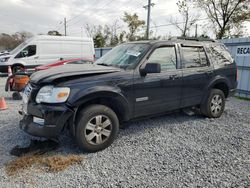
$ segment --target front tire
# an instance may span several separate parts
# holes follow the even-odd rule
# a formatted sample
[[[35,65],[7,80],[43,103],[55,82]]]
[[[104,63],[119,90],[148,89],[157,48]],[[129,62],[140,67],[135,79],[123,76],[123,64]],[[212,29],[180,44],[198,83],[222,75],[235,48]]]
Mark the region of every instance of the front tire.
[[[217,89],[211,89],[211,90],[208,96],[204,102],[201,106],[201,112],[206,116],[210,118],[219,118],[222,114],[224,110],[225,106],[225,96],[223,92],[221,90]]]
[[[84,109],[79,113],[76,124],[76,140],[80,148],[85,151],[90,152],[94,152],[102,150],[106,148],[112,144],[116,137],[118,133],[119,127],[119,121],[114,111],[108,107],[103,105],[92,105]]]

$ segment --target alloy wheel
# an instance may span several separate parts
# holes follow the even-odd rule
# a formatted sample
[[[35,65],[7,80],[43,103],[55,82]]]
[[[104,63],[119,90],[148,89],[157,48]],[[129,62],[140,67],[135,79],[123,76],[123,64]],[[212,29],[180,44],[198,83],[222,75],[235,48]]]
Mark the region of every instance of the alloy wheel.
[[[107,141],[111,134],[112,129],[112,125],[111,121],[107,116],[103,115],[97,115],[90,119],[87,124],[85,130],[85,137],[88,143],[94,145],[98,145],[102,144],[106,141]]]
[[[220,95],[216,94],[217,95],[214,95],[211,101],[210,107],[211,111],[211,112],[213,115],[217,115],[221,112],[223,103],[222,97]]]

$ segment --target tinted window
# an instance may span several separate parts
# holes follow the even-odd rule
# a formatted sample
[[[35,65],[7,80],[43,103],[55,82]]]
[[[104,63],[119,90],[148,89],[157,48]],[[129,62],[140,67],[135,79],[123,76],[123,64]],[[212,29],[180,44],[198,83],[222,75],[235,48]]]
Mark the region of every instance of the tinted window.
[[[228,62],[232,63],[233,61],[233,60],[230,54],[227,50],[223,45],[217,44],[218,45],[213,45],[210,47],[210,51],[213,58],[214,59],[215,59],[218,64],[222,64],[223,63]]]
[[[156,49],[155,49],[151,55],[148,60],[148,62],[153,63],[157,63],[161,64],[161,70],[164,71],[169,70],[176,69],[176,59],[175,48],[173,47],[161,47]]]
[[[204,67],[208,65],[207,60],[207,58],[204,49],[201,47],[182,47],[183,59],[183,65],[186,69],[187,68]]]
[[[36,45],[30,45],[28,46],[22,50],[19,54],[17,54],[15,58],[29,57],[35,55],[36,53]]]

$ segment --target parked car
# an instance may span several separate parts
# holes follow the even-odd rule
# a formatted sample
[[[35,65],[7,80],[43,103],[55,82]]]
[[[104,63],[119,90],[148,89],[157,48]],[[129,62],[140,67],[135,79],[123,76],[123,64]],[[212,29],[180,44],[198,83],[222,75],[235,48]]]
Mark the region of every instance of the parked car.
[[[58,61],[54,63],[49,64],[36,67],[35,70],[35,71],[39,71],[48,69],[54,67],[63,65],[68,64],[80,64],[89,63],[93,63],[93,60],[84,58],[76,58],[78,59],[74,59],[66,60]]]
[[[20,70],[26,69],[33,68],[40,65],[45,65],[60,60],[64,59],[64,60],[82,57],[94,60],[94,47],[92,38],[71,37],[65,36],[58,36],[38,35],[28,40],[21,44],[9,53],[8,55],[0,56],[0,72],[7,72],[9,66],[11,66],[12,70],[14,73]]]
[[[31,135],[49,138],[59,136],[64,129],[68,128],[82,150],[93,152],[101,150],[109,146],[114,140],[122,123],[135,119],[156,115],[175,110],[194,107],[200,109],[201,113],[210,118],[219,118],[223,113],[226,99],[234,94],[237,86],[237,72],[236,65],[224,45],[216,42],[183,40],[176,39],[167,41],[145,41],[122,44],[114,48],[93,64],[73,65],[66,65],[34,73],[23,94],[23,106],[22,110],[23,118],[20,122],[20,128]]]

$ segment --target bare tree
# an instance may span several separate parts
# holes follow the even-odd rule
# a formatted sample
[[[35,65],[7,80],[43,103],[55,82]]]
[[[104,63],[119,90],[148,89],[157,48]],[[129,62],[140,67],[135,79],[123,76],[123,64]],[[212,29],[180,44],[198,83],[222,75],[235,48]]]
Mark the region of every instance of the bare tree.
[[[107,34],[105,37],[104,28],[100,25],[92,25],[86,24],[85,29],[87,32],[87,34],[88,36],[93,38],[95,48],[96,47],[102,47],[106,46],[106,44]]]
[[[177,29],[181,31],[181,36],[185,37],[189,34],[188,33],[192,27],[197,21],[199,17],[198,15],[191,15],[191,11],[192,7],[191,2],[187,0],[180,0],[176,3],[178,7],[178,11],[181,16],[181,19],[178,19],[178,17],[171,17],[169,21],[170,21],[170,23],[174,25]]]
[[[250,6],[250,0],[194,0],[197,4],[198,6],[204,10],[214,26],[217,39],[219,39],[232,35],[242,35],[243,23],[247,21],[250,21],[250,14],[249,10]],[[235,32],[232,31],[235,30]]]
[[[122,28],[119,24],[119,20],[115,20],[111,26],[110,27],[110,46],[114,46],[120,43],[120,38],[121,40],[122,43],[123,41],[123,36],[122,32],[120,32],[118,31]]]
[[[28,39],[29,38],[33,36],[33,34],[29,32],[23,31],[19,32],[14,33],[16,34],[11,34],[1,33],[0,36],[0,49],[6,49],[11,50],[13,49],[21,43]]]
[[[87,32],[88,36],[93,38],[96,47],[113,46],[123,42],[125,35],[125,31],[123,31],[121,26],[119,25],[118,20],[116,20],[110,25],[100,26],[102,25],[91,25],[87,24],[85,27],[85,29]]]

